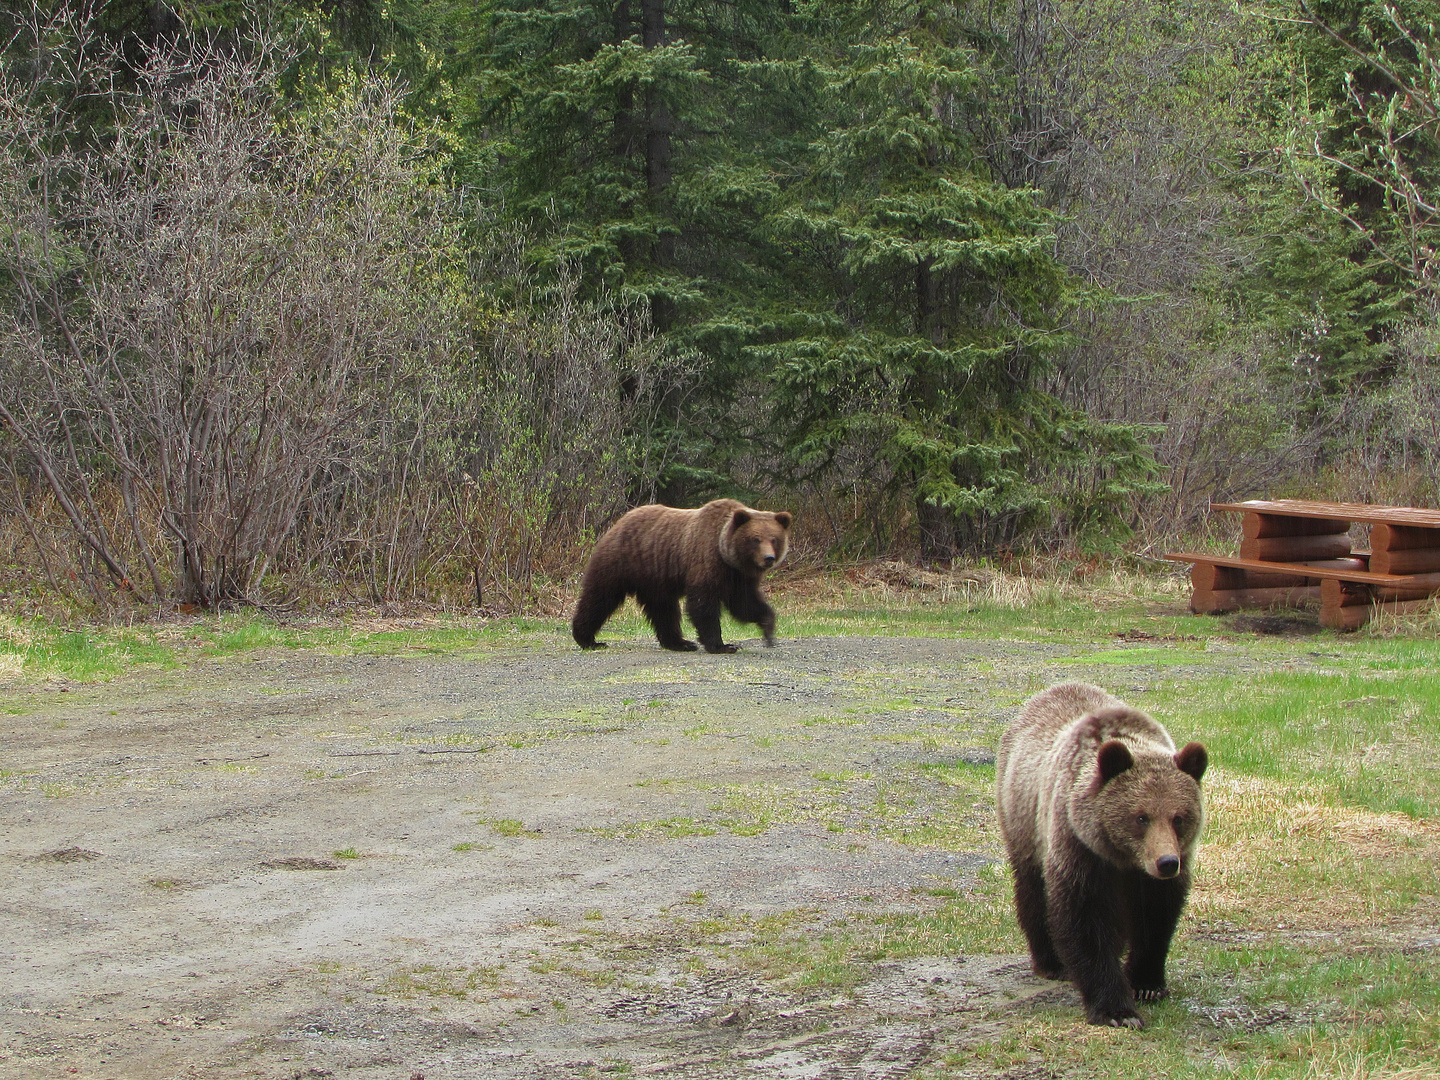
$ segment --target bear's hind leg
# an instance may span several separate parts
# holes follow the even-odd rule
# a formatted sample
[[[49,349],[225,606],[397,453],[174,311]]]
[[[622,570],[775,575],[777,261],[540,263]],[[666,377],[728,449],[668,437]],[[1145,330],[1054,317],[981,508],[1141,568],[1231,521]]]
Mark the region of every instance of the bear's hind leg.
[[[1128,927],[1129,953],[1124,971],[1135,997],[1142,1001],[1159,1001],[1168,996],[1165,967],[1169,947],[1189,890],[1188,874],[1169,880],[1160,880],[1136,873],[1128,883],[1126,902]]]
[[[1030,861],[1017,861],[1012,858],[1017,918],[1028,941],[1034,973],[1048,979],[1063,979],[1065,974],[1063,965],[1055,949],[1048,927],[1043,871],[1038,864]]]
[[[572,621],[572,636],[582,649],[604,648],[606,644],[596,641],[595,635],[625,599],[626,593],[624,589],[613,585],[605,586],[591,584],[588,572]]]
[[[685,639],[682,631],[678,598],[671,596],[644,595],[637,598],[644,613],[654,629],[658,641],[663,648],[673,651],[696,651],[698,647],[694,642]]]

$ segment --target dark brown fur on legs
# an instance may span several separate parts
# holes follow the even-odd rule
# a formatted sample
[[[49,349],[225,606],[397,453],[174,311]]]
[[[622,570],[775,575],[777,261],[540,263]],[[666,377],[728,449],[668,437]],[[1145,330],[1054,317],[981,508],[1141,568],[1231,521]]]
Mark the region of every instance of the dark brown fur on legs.
[[[1191,866],[1204,816],[1199,783],[1208,763],[1204,746],[1191,742],[1178,752],[1161,724],[1091,685],[1067,682],[1034,696],[1003,735],[997,759],[997,801],[1001,829],[1014,872],[1016,909],[1038,975],[1072,980],[1080,991],[1090,1023],[1142,1027],[1135,1001],[1158,1001],[1167,995],[1164,962],[1190,887]]]
[[[683,638],[679,602],[684,596],[686,612],[707,652],[734,652],[737,647],[721,640],[721,608],[727,608],[736,620],[760,625],[767,646],[774,646],[776,615],[761,591],[762,574],[785,558],[791,514],[757,511],[726,498],[690,511],[650,504],[628,512],[598,541],[585,570],[581,594],[572,621],[573,637],[582,648],[604,647],[594,636],[629,594],[635,596],[664,649],[694,651],[696,644]]]

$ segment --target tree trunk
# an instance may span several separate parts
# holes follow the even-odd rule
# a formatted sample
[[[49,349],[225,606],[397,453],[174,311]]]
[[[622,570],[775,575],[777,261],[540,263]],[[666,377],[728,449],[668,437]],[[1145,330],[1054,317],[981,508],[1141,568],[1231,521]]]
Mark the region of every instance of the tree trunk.
[[[646,133],[646,174],[648,190],[652,199],[662,196],[672,180],[671,160],[674,119],[661,94],[652,87],[645,93]],[[641,0],[642,44],[647,49],[659,48],[667,43],[664,0]],[[668,296],[658,294],[651,297],[651,320],[658,331],[667,332],[673,324],[675,317],[674,304]],[[654,264],[661,268],[673,265],[675,252],[674,234],[666,231],[656,239],[654,246]]]
[[[652,88],[646,94],[647,145],[646,150],[647,184],[652,193],[663,191],[671,182],[671,137],[673,130],[673,117],[658,93]],[[664,5],[663,0],[641,0],[642,26],[642,45],[648,49],[659,48],[667,43]]]

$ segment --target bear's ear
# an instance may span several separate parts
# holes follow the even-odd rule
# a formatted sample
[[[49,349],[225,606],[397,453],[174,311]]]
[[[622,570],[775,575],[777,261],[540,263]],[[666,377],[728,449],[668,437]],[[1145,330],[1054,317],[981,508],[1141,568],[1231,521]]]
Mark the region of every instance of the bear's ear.
[[[1097,755],[1097,760],[1102,782],[1106,782],[1128,769],[1135,763],[1128,746],[1118,740],[1108,740],[1100,746]]]
[[[1193,741],[1186,744],[1174,757],[1175,763],[1180,770],[1190,775],[1199,783],[1208,766],[1208,754],[1205,747],[1198,742]]]
[[[787,511],[778,512],[774,515],[775,521],[784,529],[788,530],[792,522],[792,515]]]
[[[730,524],[731,529],[738,528],[751,520],[751,513],[745,508],[734,510]]]

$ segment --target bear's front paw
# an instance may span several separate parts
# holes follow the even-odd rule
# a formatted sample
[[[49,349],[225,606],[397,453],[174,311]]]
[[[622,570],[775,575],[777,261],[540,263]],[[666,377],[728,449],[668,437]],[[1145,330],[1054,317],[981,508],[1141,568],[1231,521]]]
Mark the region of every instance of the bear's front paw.
[[[722,642],[716,646],[706,645],[706,651],[713,654],[734,653],[739,651],[739,646],[732,644]]]
[[[768,648],[773,648],[777,644],[775,636],[772,634],[768,634],[764,636],[764,645]]]
[[[663,647],[671,651],[697,651],[699,647],[695,642],[684,639],[680,639],[676,641],[662,643]]]
[[[580,648],[587,651],[599,649],[603,649],[608,647],[607,643],[598,641],[593,641],[588,643],[581,643]]]
[[[1098,1026],[1107,1026],[1120,1028],[1141,1029],[1145,1026],[1144,1021],[1135,1010],[1126,1008],[1110,1011],[1094,1010],[1086,1017],[1090,1024]]]
[[[1153,962],[1136,963],[1133,958],[1125,964],[1124,974],[1136,1000],[1148,1002],[1156,1002],[1165,999],[1168,995],[1164,966]]]

